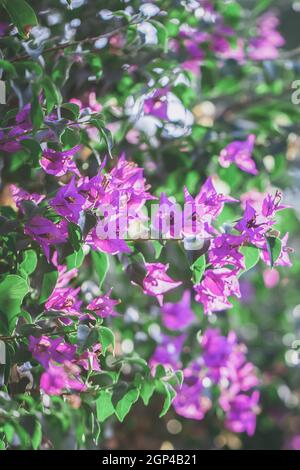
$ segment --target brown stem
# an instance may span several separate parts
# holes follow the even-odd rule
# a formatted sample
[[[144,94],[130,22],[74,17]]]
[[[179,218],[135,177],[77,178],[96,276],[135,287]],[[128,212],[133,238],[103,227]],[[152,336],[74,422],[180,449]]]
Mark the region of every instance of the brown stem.
[[[41,54],[55,52],[70,47],[88,43],[94,42],[99,39],[109,38],[110,37],[126,29],[131,25],[136,23],[132,22],[134,23],[129,23],[104,34],[85,38],[81,40],[58,44],[59,45],[49,47],[43,50]],[[24,54],[22,55],[17,55],[9,61],[12,63],[30,58],[30,54]]]

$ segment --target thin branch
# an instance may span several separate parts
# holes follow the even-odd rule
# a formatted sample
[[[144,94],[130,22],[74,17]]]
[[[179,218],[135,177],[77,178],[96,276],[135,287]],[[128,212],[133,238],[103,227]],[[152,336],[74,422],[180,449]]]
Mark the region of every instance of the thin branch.
[[[43,50],[42,54],[60,51],[66,48],[80,45],[94,42],[100,39],[108,38],[128,28],[131,24],[136,24],[135,22],[131,22],[104,34],[85,38],[81,40],[73,41],[65,43],[57,44],[59,45],[49,47]],[[10,60],[11,63],[24,60],[32,57],[28,54],[24,54],[22,55],[18,55]]]

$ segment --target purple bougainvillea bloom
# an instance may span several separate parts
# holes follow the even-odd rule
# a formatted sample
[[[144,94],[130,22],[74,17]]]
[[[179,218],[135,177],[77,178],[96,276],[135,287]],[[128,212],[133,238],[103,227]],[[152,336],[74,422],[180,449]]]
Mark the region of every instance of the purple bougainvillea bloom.
[[[191,324],[195,320],[195,316],[191,307],[191,295],[190,290],[186,290],[183,294],[182,299],[177,303],[165,303],[162,308],[162,319],[163,323],[168,329],[173,330],[180,330],[186,327]]]
[[[219,162],[222,167],[228,168],[232,162],[237,165],[241,170],[257,176],[258,172],[254,161],[255,160],[251,159],[256,138],[256,136],[252,134],[248,136],[246,141],[234,141],[226,146],[220,153]]]
[[[284,45],[285,41],[281,34],[276,29],[279,23],[278,18],[272,12],[268,12],[259,18],[257,24],[257,35],[251,39],[250,38],[248,52],[250,59],[257,61],[266,60],[273,60],[279,57],[279,51],[278,49]]]
[[[236,343],[236,337],[234,334],[230,334],[228,337],[222,336],[219,329],[208,328],[203,335],[201,339],[201,346],[203,350],[203,359],[206,366],[214,369],[219,368],[225,366],[228,360],[229,356],[232,351],[233,347]]]
[[[101,370],[99,362],[98,356],[101,351],[101,344],[97,344],[92,347],[92,351],[84,351],[79,357],[76,361],[76,364],[80,366],[84,369],[88,371],[92,370],[95,371],[99,371]]]
[[[161,307],[163,304],[163,297],[165,293],[181,285],[183,283],[180,281],[175,281],[169,277],[166,273],[170,265],[165,265],[161,263],[145,263],[145,265],[147,272],[146,276],[143,282],[143,289],[145,294],[156,297]]]
[[[49,203],[55,210],[58,214],[62,216],[75,223],[78,223],[81,212],[85,203],[85,199],[78,191],[75,185],[75,177],[73,177],[68,184],[63,187],[59,189],[55,197],[51,199]]]
[[[131,249],[129,247],[126,243],[124,239],[120,238],[110,238],[104,239],[100,238],[97,232],[97,228],[93,228],[88,234],[85,240],[86,244],[90,245],[93,250],[97,251],[99,250],[106,253],[113,255],[120,253],[131,253]]]
[[[65,343],[62,337],[52,339],[44,335],[42,337],[36,338],[32,336],[29,337],[29,348],[34,358],[42,364],[45,369],[47,369],[50,361],[62,363],[66,360],[73,360],[76,351],[76,347],[72,345]]]
[[[172,336],[162,335],[161,340],[159,344],[156,348],[150,360],[150,366],[154,368],[159,364],[163,364],[164,366],[172,368],[174,371],[181,368],[182,364],[180,360],[180,356],[182,349],[184,343],[186,339],[186,333],[178,336]]]
[[[230,234],[221,234],[211,240],[210,248],[208,253],[210,262],[214,267],[219,268],[223,267],[229,264],[234,266],[236,270],[237,269],[244,269],[244,256],[240,253],[239,253],[238,249],[244,242],[244,237]]]
[[[291,267],[292,263],[289,257],[289,254],[293,253],[293,249],[287,246],[288,238],[289,234],[287,232],[284,237],[281,240],[281,249],[280,253],[278,257],[274,262],[274,266],[284,266]],[[267,247],[267,244],[265,243],[261,252],[261,257],[266,264],[270,266],[271,265],[270,254]]]
[[[192,363],[188,368],[184,369],[184,381],[182,386],[177,390],[177,394],[173,402],[173,406],[177,414],[178,414],[188,419],[202,420],[207,412],[212,406],[212,402],[208,395],[205,393],[205,389],[200,375],[201,371],[197,363]]]
[[[131,161],[127,161],[124,154],[122,154],[119,159],[116,166],[111,170],[107,177],[106,194],[106,202],[115,206],[119,209],[123,200],[126,201],[127,207],[131,209],[138,209],[144,204],[146,200],[150,200],[157,199],[149,193],[150,185],[147,185],[144,175],[144,169],[137,166],[137,164]]]
[[[226,202],[238,202],[233,198],[222,194],[218,194],[213,184],[211,177],[209,177],[202,186],[200,191],[194,199],[188,192],[187,188],[184,188],[185,206],[184,229],[185,235],[193,234],[197,233],[199,237],[204,238],[209,237],[216,232],[212,225],[214,220],[222,211]]]
[[[164,238],[181,238],[182,220],[182,214],[180,206],[178,208],[178,205],[166,196],[166,195],[163,191],[160,196],[159,206],[156,214],[153,221],[153,227],[157,233],[157,238],[163,237]]]
[[[25,201],[31,201],[37,205],[46,197],[45,195],[41,195],[36,193],[29,193],[21,188],[19,188],[15,185],[11,183],[9,187],[11,192],[13,200],[20,211],[23,212],[22,202]]]
[[[24,232],[40,244],[49,262],[50,260],[50,246],[58,244],[65,243],[67,239],[67,226],[65,221],[61,221],[59,224],[55,224],[47,218],[40,216],[35,216],[25,225]]]
[[[79,376],[80,374],[80,369],[77,365],[73,364],[69,361],[65,361],[63,365],[58,365],[50,363],[47,371],[42,374],[40,384],[41,390],[50,395],[59,395],[66,391],[72,390],[81,392],[86,390],[86,386],[82,383]]]
[[[80,194],[85,198],[85,202],[84,209],[89,209],[98,207],[105,196],[105,191],[104,187],[105,183],[104,179],[104,175],[99,171],[97,175],[91,178],[87,177],[82,177],[78,180],[77,184],[77,188]]]
[[[237,272],[226,268],[219,268],[214,270],[210,269],[205,272],[204,278],[200,284],[194,286],[196,293],[195,300],[203,304],[205,314],[221,311],[233,307],[227,298],[231,295],[240,296],[239,284],[237,276]]]
[[[164,88],[158,89],[151,93],[150,97],[146,98],[144,102],[144,113],[152,115],[162,120],[167,119],[167,113],[168,105],[167,94],[170,88],[166,87]]]
[[[20,142],[22,139],[26,139],[27,136],[23,134],[32,128],[32,124],[30,118],[31,103],[27,103],[17,114],[15,124],[11,130],[5,135],[2,130],[0,133],[0,149],[8,153],[12,153],[16,152],[22,148]]]
[[[110,291],[104,295],[99,297],[98,297],[88,304],[87,309],[92,311],[98,316],[102,318],[106,318],[110,316],[116,316],[118,315],[116,311],[113,308],[121,302],[119,300],[115,300],[110,298],[111,290],[113,289],[110,289]]]
[[[256,416],[258,412],[259,391],[254,391],[251,396],[243,394],[239,394],[232,397],[227,397],[226,395],[222,395],[219,401],[221,406],[226,413],[226,419],[225,424],[228,429],[232,431],[237,433],[246,432],[250,436],[254,435],[256,424]]]
[[[95,113],[100,113],[102,109],[102,106],[99,102],[98,104],[96,94],[94,91],[89,93],[88,94],[87,98],[82,100],[82,101],[76,98],[72,98],[68,101],[71,103],[77,104],[78,105],[80,109],[86,108],[86,106],[90,110]]]
[[[80,291],[79,287],[75,289],[68,287],[65,288],[55,288],[50,296],[47,301],[45,305],[46,310],[51,310],[60,311],[70,315],[77,315],[80,311],[82,301],[78,300],[77,296]]]
[[[288,207],[287,205],[281,204],[282,196],[281,192],[280,191],[276,191],[275,195],[273,195],[269,193],[265,196],[262,202],[262,204],[260,212],[258,212],[259,218],[259,223],[263,222],[268,223],[272,217],[276,214],[277,211],[282,210]]]
[[[46,173],[54,175],[58,177],[65,175],[69,171],[76,174],[76,175],[80,176],[80,173],[75,163],[72,158],[80,149],[82,145],[77,145],[71,149],[64,151],[57,151],[49,148],[44,150],[42,153],[42,157],[40,163],[42,167]]]
[[[246,205],[243,217],[239,221],[235,226],[235,229],[239,231],[245,238],[245,242],[246,241],[257,246],[261,246],[262,243],[264,243],[264,234],[266,230],[265,225],[257,223],[257,214],[254,208],[246,200]]]

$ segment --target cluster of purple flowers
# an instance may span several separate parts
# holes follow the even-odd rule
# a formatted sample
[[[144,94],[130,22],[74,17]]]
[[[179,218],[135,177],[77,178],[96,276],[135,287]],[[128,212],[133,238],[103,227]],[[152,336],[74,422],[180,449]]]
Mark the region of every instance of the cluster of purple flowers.
[[[89,371],[99,371],[100,367],[98,359],[98,355],[101,351],[101,344],[96,344],[91,348],[82,352],[77,346],[65,342],[62,337],[58,337],[52,338],[44,335],[40,337],[29,336],[29,348],[34,358],[42,365],[45,370],[41,377],[40,386],[45,393],[52,395],[57,395],[69,391],[84,391],[87,387],[82,381],[80,375],[82,369]],[[66,266],[57,265],[59,275],[55,288],[45,304],[45,311],[57,311],[62,315],[58,318],[62,324],[70,324],[74,321],[74,317],[79,320],[92,319],[94,315],[104,319],[110,316],[116,316],[117,312],[113,308],[120,302],[110,298],[110,292],[95,298],[83,309],[82,302],[79,298],[80,291],[80,287],[75,288],[70,285],[70,281],[77,277],[78,272],[75,268],[68,271]],[[52,260],[55,265],[57,262],[55,255]]]
[[[172,39],[170,43],[171,49],[176,53],[183,50],[187,57],[181,64],[184,69],[189,71],[196,75],[201,74],[201,66],[204,62],[207,55],[207,49],[218,55],[222,59],[232,59],[242,64],[249,60],[257,61],[268,60],[275,60],[279,55],[279,50],[285,43],[284,39],[277,29],[279,22],[275,12],[267,12],[258,19],[255,30],[251,37],[247,40],[240,38],[236,39],[236,32],[229,26],[225,24],[223,16],[214,9],[213,5],[209,2],[201,2],[201,9],[202,13],[200,16],[205,22],[206,26],[201,32],[196,28],[192,27],[187,24],[182,24],[179,33],[179,39]],[[195,13],[199,16],[199,8],[196,8]],[[212,30],[208,27],[212,25]]]
[[[91,351],[80,352],[76,346],[71,344],[66,343],[62,337],[51,338],[44,335],[38,338],[31,336],[29,338],[29,349],[32,354],[33,358],[41,364],[45,370],[41,376],[40,383],[40,387],[43,392],[50,395],[59,395],[65,392],[77,391],[82,392],[86,390],[87,386],[83,381],[81,377],[82,368],[88,371],[100,371],[98,356],[101,349],[100,345],[94,346]]]
[[[149,191],[142,169],[122,155],[114,167],[108,171],[104,172],[105,160],[95,177],[82,176],[73,157],[80,151],[80,145],[70,149],[58,151],[46,147],[42,150],[41,167],[47,173],[58,178],[64,177],[57,192],[46,204],[44,195],[28,192],[11,184],[11,193],[17,207],[26,218],[24,231],[31,239],[39,244],[48,261],[56,266],[59,274],[56,286],[45,304],[45,310],[59,312],[58,318],[62,325],[68,325],[75,321],[98,317],[103,318],[118,315],[114,308],[119,302],[110,297],[111,291],[94,299],[84,307],[80,289],[76,284],[77,268],[69,270],[59,262],[58,247],[68,241],[69,235],[68,228],[71,223],[81,227],[88,211],[100,223],[103,231],[109,231],[112,226],[117,226],[117,236],[102,238],[99,234],[99,225],[92,226],[84,237],[83,242],[93,250],[99,250],[109,254],[130,253],[131,249],[126,240],[128,226],[124,227],[120,221],[125,212],[130,224],[148,220],[143,210],[147,201],[156,199]],[[240,202],[230,196],[218,193],[212,179],[208,177],[195,198],[184,188],[185,205],[190,209],[182,231],[178,234],[175,229],[176,207],[173,199],[161,194],[155,225],[159,232],[165,221],[169,219],[168,235],[170,239],[179,237],[184,241],[196,235],[205,258],[204,276],[194,285],[195,300],[203,305],[204,313],[209,314],[232,307],[229,298],[233,296],[240,297],[239,277],[245,268],[245,256],[241,248],[250,247],[260,250],[261,256],[268,266],[272,264],[267,243],[268,234],[274,228],[276,211],[284,209],[280,194],[245,194],[242,199],[243,216],[226,229],[217,226],[216,221],[226,204]],[[201,420],[212,406],[212,388],[217,387],[219,394],[218,404],[224,412],[226,427],[236,432],[247,432],[250,436],[254,432],[259,394],[255,389],[258,381],[252,364],[246,361],[246,347],[238,343],[233,331],[225,338],[217,329],[208,329],[200,340],[202,356],[184,368],[184,382],[174,401],[175,410],[183,416]],[[98,354],[101,349],[100,343],[82,353],[76,345],[66,343],[58,334],[53,338],[44,335],[38,338],[30,337],[29,346],[32,356],[45,368],[39,385],[45,393],[55,395],[74,391],[83,392],[88,386],[81,373],[85,370],[99,370]],[[171,278],[167,273],[169,266],[159,262],[143,264],[144,276],[139,284],[145,294],[156,298],[162,309],[163,323],[169,330],[183,330],[195,320],[191,304],[191,291],[185,291],[179,304],[164,303],[164,295],[171,290],[180,286],[183,282]],[[244,141],[234,141],[222,150],[219,159],[223,168],[235,163],[241,170],[257,175],[256,164],[252,158],[255,136],[251,135]],[[180,336],[163,336],[151,360],[152,366],[161,363],[174,369],[182,368],[181,353],[187,336],[184,331]],[[164,119],[166,115],[166,104],[165,97],[168,90],[162,89],[145,101],[146,112]],[[286,233],[281,242],[281,251],[274,265],[290,266],[289,251]],[[17,119],[27,129],[28,106]],[[31,216],[27,214],[24,205],[27,200],[36,207]],[[108,212],[107,207],[114,207],[113,213]],[[13,149],[6,148],[7,153]]]
[[[246,359],[247,350],[245,345],[238,342],[235,333],[231,331],[227,336],[223,336],[218,329],[208,328],[200,339],[200,357],[183,368],[184,379],[182,387],[178,387],[177,394],[173,402],[173,407],[178,414],[189,419],[202,420],[208,411],[215,407],[220,407],[224,414],[225,426],[233,432],[245,432],[249,435],[254,434],[256,423],[256,416],[259,411],[258,403],[259,399],[259,393],[255,388],[260,384],[253,364]],[[175,369],[182,368],[180,356],[186,337],[186,333],[179,336],[163,336],[161,344],[157,347],[151,360],[153,368],[159,363]],[[175,330],[188,324],[183,313],[190,315],[190,306],[186,304],[181,315],[184,320],[182,324],[168,322],[168,326]],[[162,311],[164,323],[168,317],[171,306]],[[178,308],[182,305],[183,300],[178,304],[173,305],[174,312],[178,312]],[[192,322],[194,318],[188,317]]]

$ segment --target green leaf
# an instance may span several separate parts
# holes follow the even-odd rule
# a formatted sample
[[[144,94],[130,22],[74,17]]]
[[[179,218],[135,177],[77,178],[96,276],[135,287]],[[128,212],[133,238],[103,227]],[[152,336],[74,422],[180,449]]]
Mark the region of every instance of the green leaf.
[[[74,103],[65,103],[61,105],[61,116],[69,120],[76,121],[78,118],[80,114],[80,109],[78,105]]]
[[[40,84],[43,89],[44,89],[47,106],[47,113],[49,114],[52,110],[55,105],[59,105],[61,103],[62,99],[60,92],[52,80],[47,76],[46,76],[41,80]]]
[[[163,385],[165,397],[165,399],[162,410],[159,416],[160,418],[164,416],[168,411],[176,395],[176,391],[174,389],[169,383],[161,381],[161,385]]]
[[[19,266],[20,273],[25,279],[31,274],[35,271],[37,264],[37,256],[35,251],[31,249],[27,250],[23,253],[23,259]]]
[[[258,262],[260,258],[260,253],[258,248],[251,246],[242,246],[239,251],[243,254],[244,258],[245,269],[244,272],[249,270],[255,266]]]
[[[34,94],[31,104],[30,116],[33,124],[34,129],[36,130],[41,127],[42,124],[44,119],[43,111],[40,103],[39,100],[38,94]]]
[[[78,129],[76,129],[66,128],[60,138],[61,141],[64,146],[74,147],[80,143],[81,139],[80,133],[79,133]]]
[[[151,20],[150,23],[152,23],[155,28],[157,33],[158,43],[162,46],[164,53],[167,53],[168,49],[168,32],[165,26],[161,23],[155,20]]]
[[[101,390],[96,401],[96,406],[97,418],[100,423],[104,422],[109,416],[113,415],[115,410],[113,405],[112,402],[112,392],[107,390],[103,390],[102,392]]]
[[[140,391],[140,395],[145,406],[147,406],[155,390],[155,382],[154,384],[153,380],[147,379],[142,382],[142,383]]]
[[[81,348],[83,350],[85,350],[89,348],[99,341],[99,333],[97,329],[98,328],[92,328],[88,334]]]
[[[80,227],[76,224],[72,222],[69,222],[68,227],[68,233],[70,242],[72,245],[75,251],[79,251],[81,247],[82,237],[81,231]]]
[[[191,266],[191,269],[193,273],[193,281],[195,284],[199,284],[205,271],[206,265],[205,255],[201,255]]]
[[[113,139],[111,131],[108,129],[103,127],[99,127],[100,134],[101,134],[106,144],[107,150],[110,157],[111,158],[113,158],[112,153],[113,143]]]
[[[36,450],[40,447],[42,440],[42,427],[40,422],[36,420],[34,432],[32,438],[32,446],[34,450]]]
[[[34,11],[30,5],[24,0],[2,0],[2,4],[7,11],[12,21],[17,28],[19,33],[24,37],[28,37],[29,32],[32,27],[38,24],[37,18]]]
[[[39,159],[42,153],[42,149],[40,145],[36,140],[32,139],[22,139],[20,142],[22,146],[23,147],[24,147],[31,156],[32,158],[32,162],[34,166],[38,166],[39,162]]]
[[[58,275],[58,273],[56,269],[54,269],[44,273],[39,301],[40,304],[45,302],[49,297],[53,291],[55,287],[57,281]]]
[[[9,62],[9,61],[0,59],[0,70],[2,69],[8,73],[8,74],[11,78],[15,78],[17,75],[16,69],[15,69],[14,65]]]
[[[162,250],[164,246],[164,245],[157,240],[153,240],[152,243],[153,246],[155,251],[155,259],[158,259],[160,256]]]
[[[109,328],[101,326],[99,329],[99,340],[101,344],[102,349],[101,349],[103,356],[106,352],[107,350],[110,345],[114,351],[115,342],[115,338],[113,333]]]
[[[120,422],[123,422],[124,419],[129,412],[133,404],[138,400],[140,391],[136,388],[134,388],[125,393],[125,394],[117,404],[115,408],[115,413]]]
[[[19,314],[21,310],[21,305],[25,296],[29,291],[29,287],[27,282],[24,278],[17,275],[7,275],[4,279],[0,284],[0,309],[4,314],[8,321],[8,328],[10,333],[13,331],[16,325],[18,312]]]
[[[100,252],[92,251],[91,254],[93,265],[96,272],[98,276],[99,282],[99,287],[101,288],[104,281],[109,268],[109,258],[107,254],[99,251]]]
[[[266,237],[267,246],[267,250],[269,255],[271,267],[273,267],[281,252],[281,241],[279,238],[273,237]]]
[[[75,268],[79,268],[82,264],[85,257],[85,255],[82,248],[81,248],[77,251],[75,251],[71,254],[66,257],[66,262],[68,270]]]
[[[253,7],[252,14],[253,16],[257,16],[259,15],[267,9],[273,1],[274,0],[260,0],[254,8]]]

